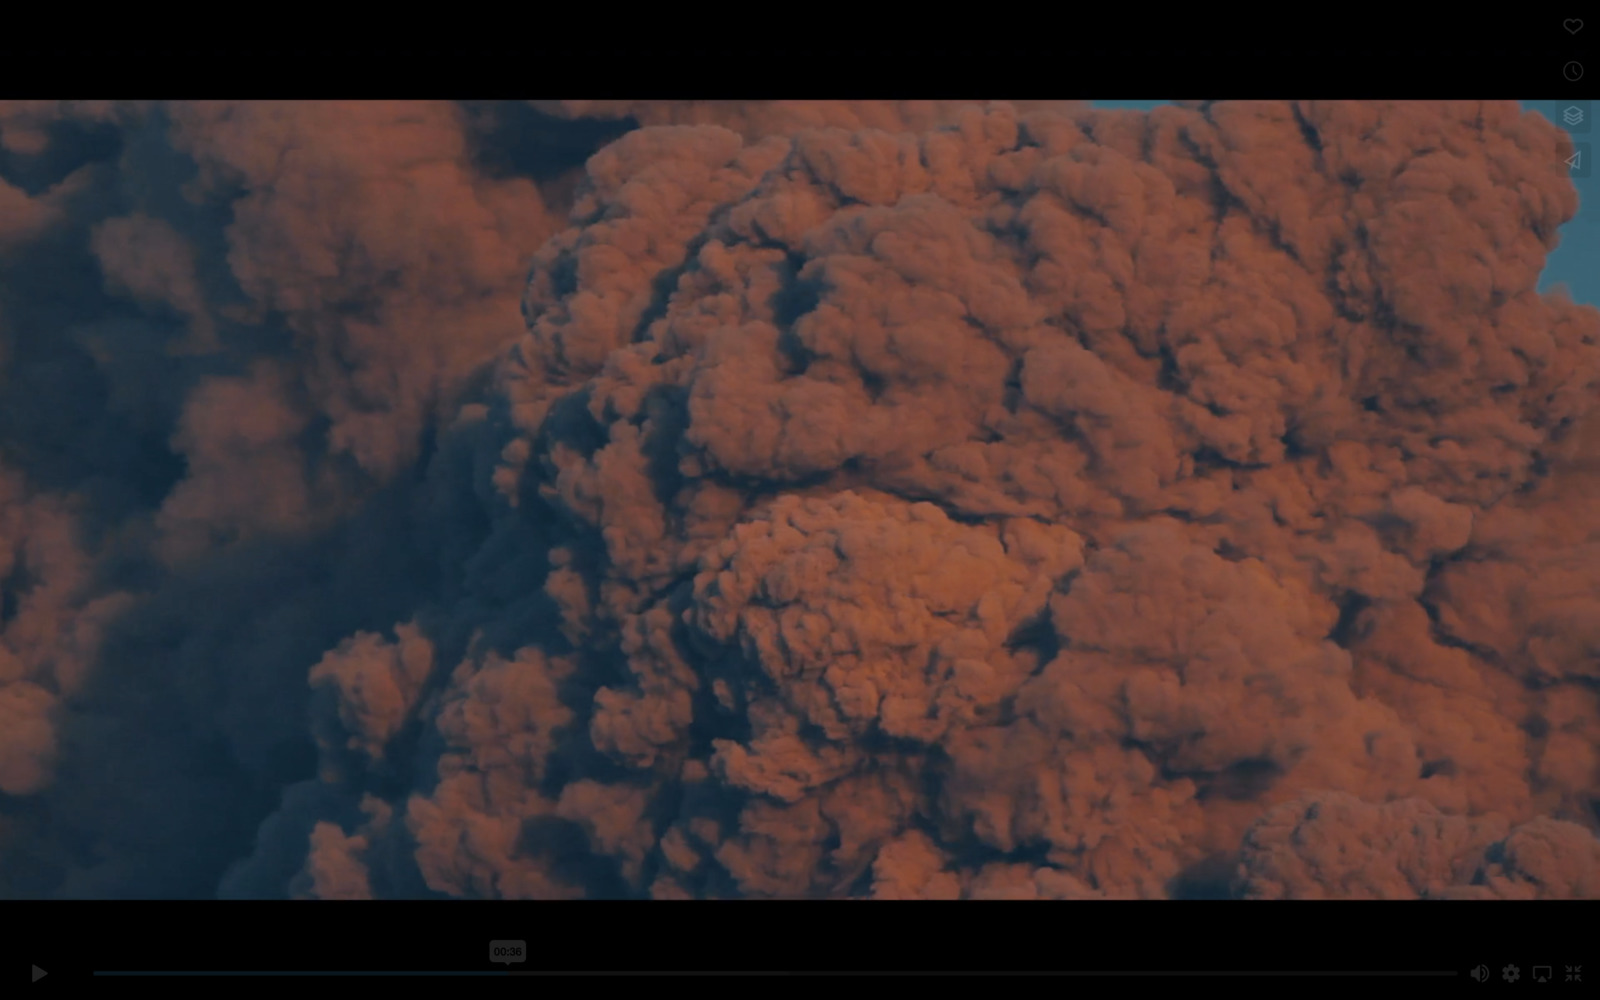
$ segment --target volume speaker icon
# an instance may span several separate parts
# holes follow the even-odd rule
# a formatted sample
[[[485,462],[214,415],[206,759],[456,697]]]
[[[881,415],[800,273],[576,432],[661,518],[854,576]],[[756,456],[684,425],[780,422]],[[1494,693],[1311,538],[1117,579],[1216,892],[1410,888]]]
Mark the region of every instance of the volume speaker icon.
[[[1486,982],[1490,975],[1490,969],[1485,965],[1481,964],[1469,971],[1469,975],[1475,980],[1479,982]]]
[[[1572,106],[1565,109],[1563,116],[1564,123],[1569,126],[1576,126],[1582,123],[1584,119],[1584,113],[1582,109],[1576,106]]]

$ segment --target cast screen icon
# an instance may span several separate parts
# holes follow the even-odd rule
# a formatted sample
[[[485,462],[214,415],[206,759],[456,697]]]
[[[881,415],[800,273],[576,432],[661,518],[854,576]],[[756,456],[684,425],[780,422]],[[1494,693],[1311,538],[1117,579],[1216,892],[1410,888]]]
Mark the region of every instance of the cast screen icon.
[[[1542,983],[1551,981],[1553,977],[1553,970],[1551,966],[1543,965],[1537,965],[1533,967],[1532,977],[1534,981]]]
[[[490,961],[493,963],[510,965],[526,962],[526,945],[525,941],[497,940],[490,943],[491,956]]]

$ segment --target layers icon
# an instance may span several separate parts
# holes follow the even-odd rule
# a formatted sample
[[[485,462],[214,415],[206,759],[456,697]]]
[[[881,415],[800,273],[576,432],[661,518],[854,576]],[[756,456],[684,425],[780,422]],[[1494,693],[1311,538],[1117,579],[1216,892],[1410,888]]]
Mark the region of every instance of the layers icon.
[[[1591,127],[1591,102],[1586,100],[1580,101],[1566,101],[1556,106],[1559,113],[1560,124],[1570,133],[1579,134],[1585,134],[1589,132]]]

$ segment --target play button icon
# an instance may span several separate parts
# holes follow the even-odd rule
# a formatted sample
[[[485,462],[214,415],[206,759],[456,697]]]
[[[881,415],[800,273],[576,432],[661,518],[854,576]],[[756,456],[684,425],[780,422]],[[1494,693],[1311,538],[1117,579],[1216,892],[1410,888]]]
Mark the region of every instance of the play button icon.
[[[46,971],[33,964],[32,969],[32,982],[36,982],[43,978],[47,975]]]

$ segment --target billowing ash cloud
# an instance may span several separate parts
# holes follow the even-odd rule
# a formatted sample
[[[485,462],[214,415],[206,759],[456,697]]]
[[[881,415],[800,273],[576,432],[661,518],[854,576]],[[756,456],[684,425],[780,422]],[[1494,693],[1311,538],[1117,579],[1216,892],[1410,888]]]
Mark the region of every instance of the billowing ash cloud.
[[[11,895],[440,896],[873,896],[885,898],[1600,896],[1600,516],[1594,504],[1600,311],[1535,290],[1544,259],[1577,206],[1558,129],[1508,103],[1191,103],[1146,113],[1093,111],[1076,104],[535,102],[512,110],[439,104],[19,105],[0,110],[0,565],[6,583],[0,673],[0,885]],[[599,144],[581,168],[555,137],[538,156],[507,136],[514,125]]]

